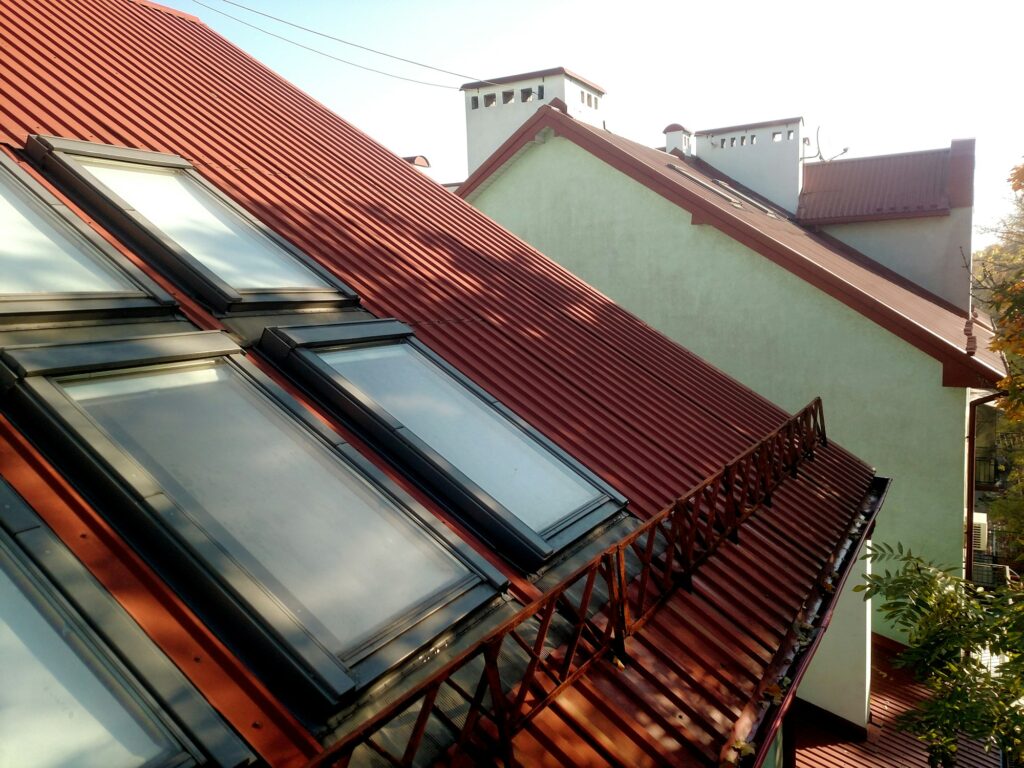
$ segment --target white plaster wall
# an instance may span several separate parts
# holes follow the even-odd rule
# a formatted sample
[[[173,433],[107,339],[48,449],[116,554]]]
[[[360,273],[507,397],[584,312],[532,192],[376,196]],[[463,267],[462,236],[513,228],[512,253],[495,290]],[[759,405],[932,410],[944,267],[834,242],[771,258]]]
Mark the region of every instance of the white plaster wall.
[[[871,667],[871,604],[863,599],[862,594],[853,592],[851,587],[863,581],[862,575],[870,571],[869,562],[858,561],[844,590],[837,602],[830,624],[823,637],[818,649],[797,690],[798,697],[841,717],[857,726],[866,727],[870,712],[869,688],[864,681],[870,681]]]
[[[823,227],[824,231],[964,310],[969,312],[972,208],[953,208],[949,215],[883,221],[830,225]]]
[[[464,91],[467,134],[468,175],[472,173],[512,135],[541,106],[548,104],[557,97],[567,104],[569,114],[574,118],[598,125],[605,108],[604,97],[597,91],[584,86],[562,74],[544,77],[529,78],[511,83]],[[532,88],[535,95],[540,84],[544,86],[545,92],[543,100],[536,98],[529,102],[521,102],[521,91],[525,88]],[[512,103],[502,104],[502,93],[512,91],[514,95]],[[484,107],[485,97],[490,94],[495,95],[495,106]],[[479,106],[476,110],[472,108],[472,97],[479,97]],[[586,104],[586,94],[591,95],[591,107]],[[594,106],[594,98],[599,99],[599,106]],[[579,93],[585,94],[582,102]]]
[[[790,212],[796,211],[802,179],[801,164],[802,145],[801,124],[797,122],[722,133],[696,135],[696,154],[701,159]],[[773,142],[772,135],[776,132],[781,132],[781,141]],[[794,139],[787,139],[789,131],[793,131]],[[756,136],[756,143],[751,143],[751,136]],[[721,146],[724,139],[726,147]]]

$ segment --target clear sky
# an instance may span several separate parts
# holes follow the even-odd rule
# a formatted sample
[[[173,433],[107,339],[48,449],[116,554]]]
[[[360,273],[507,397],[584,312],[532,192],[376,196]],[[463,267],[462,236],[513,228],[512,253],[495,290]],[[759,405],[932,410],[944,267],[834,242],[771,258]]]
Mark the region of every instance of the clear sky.
[[[953,138],[977,138],[975,228],[994,224],[1009,211],[1008,171],[1024,159],[1024,79],[1020,67],[1024,0],[947,1],[719,0],[605,2],[601,0],[428,0],[237,0],[244,5],[327,34],[464,75],[448,75],[408,65],[288,27],[219,0],[161,0],[166,5],[190,12],[397,154],[425,154],[432,163],[431,176],[442,182],[460,181],[466,174],[464,104],[458,86],[465,82],[563,65],[607,90],[602,106],[610,131],[655,146],[663,144],[662,128],[677,121],[692,130],[803,114],[811,140],[820,126],[821,149],[827,158],[849,146],[848,157],[946,147]],[[283,42],[216,13],[213,8],[332,55],[395,74],[450,86],[442,88],[414,84],[357,69]],[[992,237],[976,231],[974,247],[991,242]]]

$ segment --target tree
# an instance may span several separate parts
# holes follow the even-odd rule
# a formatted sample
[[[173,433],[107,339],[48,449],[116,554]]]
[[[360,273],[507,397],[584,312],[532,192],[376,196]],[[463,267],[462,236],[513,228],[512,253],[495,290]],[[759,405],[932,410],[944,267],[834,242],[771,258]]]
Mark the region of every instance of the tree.
[[[879,543],[864,556],[882,571],[873,573],[853,589],[864,592],[865,598],[882,598],[881,610],[890,621],[907,632],[908,649],[896,658],[895,664],[906,667],[927,687],[931,696],[902,718],[899,726],[926,744],[932,768],[951,768],[956,765],[957,734],[979,740],[1017,760],[1024,760],[1024,591],[1014,584],[987,591],[910,553],[899,544],[895,548]],[[982,660],[989,655],[1002,659],[990,669]],[[895,572],[885,566],[897,565]]]
[[[995,330],[995,337],[992,347],[1003,353],[1006,359],[1008,373],[998,386],[1007,394],[998,402],[1008,417],[1016,422],[1024,420],[1024,324],[1024,163],[1012,169],[1009,179],[1014,195],[1013,209],[995,230],[1000,242],[983,250],[978,256],[979,265],[975,272],[976,298],[990,311]]]

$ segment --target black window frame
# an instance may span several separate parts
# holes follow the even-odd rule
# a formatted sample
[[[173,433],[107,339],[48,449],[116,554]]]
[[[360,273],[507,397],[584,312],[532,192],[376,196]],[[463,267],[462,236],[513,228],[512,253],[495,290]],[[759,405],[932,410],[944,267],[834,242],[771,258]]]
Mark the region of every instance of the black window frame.
[[[103,679],[105,685],[133,711],[133,716],[161,734],[179,751],[156,763],[146,763],[144,768],[184,768],[211,764],[228,768],[255,763],[257,758],[183,674],[67,548],[21,496],[0,475],[0,568],[5,569],[25,596],[68,640],[75,653]]]
[[[199,331],[94,343],[13,347],[0,354],[9,380],[16,382],[8,396],[11,416],[28,412],[45,450],[54,451],[78,481],[115,526],[233,648],[300,716],[320,723],[369,684],[403,662],[435,646],[453,626],[495,600],[508,583],[504,576],[338,434],[320,421],[251,362],[226,334],[218,331]],[[232,562],[217,571],[212,563],[223,558],[209,555],[216,544],[143,466],[105,434],[104,430],[52,379],[83,373],[120,371],[207,360],[226,360],[271,407],[278,407],[334,458],[366,480],[428,537],[465,567],[468,576],[439,603],[423,606],[416,615],[402,617],[341,658],[321,643],[312,629],[270,597],[262,583]]]
[[[4,152],[0,152],[0,178],[14,189],[16,194],[22,194],[43,218],[56,229],[65,233],[73,243],[83,246],[86,255],[107,266],[134,287],[134,291],[34,293],[21,298],[11,295],[0,296],[0,325],[60,320],[117,318],[169,314],[177,307],[174,299],[42,184]]]
[[[49,136],[31,135],[26,145],[28,154],[89,209],[95,212],[138,251],[178,285],[206,304],[215,312],[227,315],[255,310],[348,307],[358,305],[358,296],[354,291],[318,261],[278,234],[200,174],[191,162],[175,154],[128,148]],[[89,158],[176,170],[185,174],[207,193],[323,282],[324,288],[235,289],[132,207],[79,163],[78,158]]]
[[[267,328],[259,348],[330,409],[354,423],[371,444],[381,449],[398,467],[411,469],[419,480],[501,555],[526,571],[535,571],[575,541],[626,508],[626,498],[415,337],[413,329],[395,319],[378,319],[330,325]],[[319,352],[357,346],[400,344],[406,342],[449,377],[544,449],[552,458],[582,478],[594,488],[594,499],[538,533],[464,474],[319,356]]]

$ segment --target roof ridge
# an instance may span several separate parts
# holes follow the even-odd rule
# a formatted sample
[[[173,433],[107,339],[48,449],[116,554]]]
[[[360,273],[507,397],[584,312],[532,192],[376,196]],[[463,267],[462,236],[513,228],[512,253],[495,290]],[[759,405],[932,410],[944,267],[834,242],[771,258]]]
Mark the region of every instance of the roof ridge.
[[[191,21],[206,26],[205,22],[197,16],[150,0],[126,0],[128,2]]]
[[[864,161],[889,159],[907,156],[944,153],[950,153],[950,147],[941,147],[937,148],[920,150],[910,150],[901,152],[871,155],[860,157],[851,157],[839,158],[827,161],[809,162],[805,163],[805,167],[823,167],[837,163],[842,164],[846,164]]]

